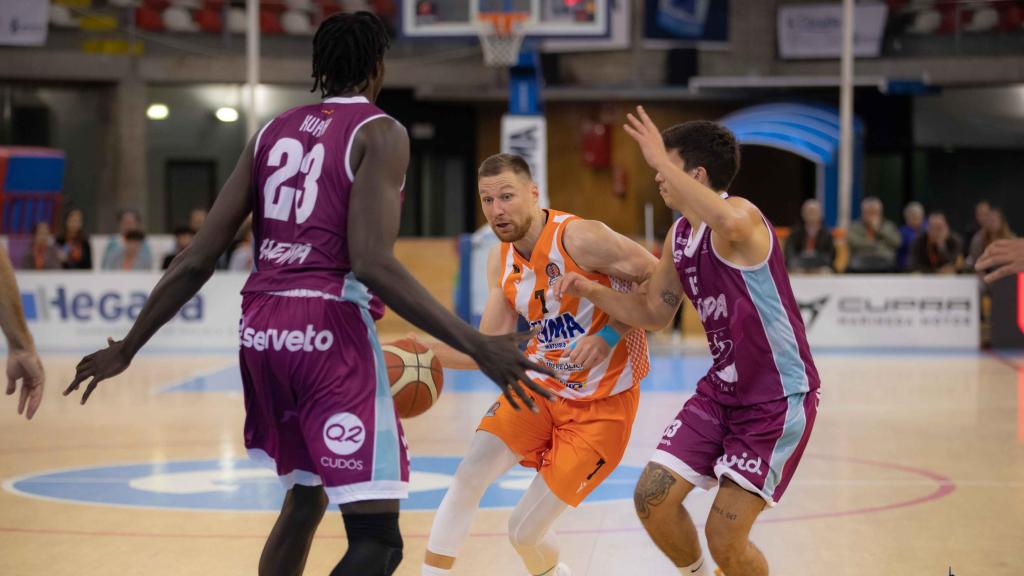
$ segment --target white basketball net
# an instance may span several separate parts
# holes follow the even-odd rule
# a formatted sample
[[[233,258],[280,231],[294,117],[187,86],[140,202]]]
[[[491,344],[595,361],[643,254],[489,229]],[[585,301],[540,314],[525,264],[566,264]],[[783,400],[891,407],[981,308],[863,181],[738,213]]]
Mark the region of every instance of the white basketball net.
[[[492,67],[511,67],[518,63],[520,50],[525,34],[519,21],[503,26],[498,22],[484,22],[480,29],[478,34],[484,57],[485,65]]]

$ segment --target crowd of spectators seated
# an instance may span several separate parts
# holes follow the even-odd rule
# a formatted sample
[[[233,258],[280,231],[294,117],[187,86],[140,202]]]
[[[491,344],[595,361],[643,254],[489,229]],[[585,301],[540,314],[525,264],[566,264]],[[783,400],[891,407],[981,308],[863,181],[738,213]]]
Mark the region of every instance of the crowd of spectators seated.
[[[839,270],[849,273],[885,273],[912,272],[928,274],[953,274],[973,272],[975,263],[988,246],[997,241],[1016,238],[1002,211],[986,201],[977,202],[972,219],[960,235],[952,229],[945,213],[938,211],[927,212],[920,202],[911,202],[904,206],[902,227],[885,219],[883,203],[877,197],[866,197],[861,204],[861,217],[852,222],[845,236],[845,266],[837,266],[836,234],[823,224],[820,204],[814,198],[803,202],[800,221],[791,230],[786,240],[785,253],[787,268],[794,273],[827,273]]]
[[[16,251],[18,268],[24,270],[94,270],[93,245],[87,232],[82,209],[72,208],[64,214],[58,235],[54,237],[48,220],[40,220],[33,224],[30,235],[19,237]],[[158,260],[154,260],[153,250],[143,229],[140,211],[133,209],[124,209],[117,213],[118,232],[109,236],[101,251],[98,269],[109,271],[152,271],[157,263],[165,271],[177,255],[189,245],[198,230],[205,222],[207,209],[197,208],[190,212],[187,224],[180,224],[173,230],[174,246]],[[238,234],[234,243],[218,262],[218,268],[245,271],[252,270],[252,243],[251,228],[247,220]],[[158,248],[166,246],[167,240],[157,241]]]
[[[802,203],[799,222],[784,237],[784,254],[787,267],[791,273],[880,273],[911,272],[929,274],[952,274],[974,272],[975,264],[987,248],[995,242],[1016,238],[1002,210],[985,201],[976,203],[973,217],[960,235],[952,229],[945,213],[938,211],[928,213],[920,202],[910,202],[904,207],[901,227],[885,218],[882,201],[874,196],[862,200],[860,218],[852,222],[845,234],[831,230],[825,223],[821,203],[813,198]],[[18,260],[21,270],[89,270],[93,268],[92,250],[81,209],[73,208],[66,213],[56,239],[46,221],[35,222]],[[100,260],[100,270],[150,271],[154,269],[153,253],[142,227],[142,218],[138,210],[126,209],[117,213],[118,233],[110,236]],[[252,270],[254,252],[251,223],[248,219],[240,229],[235,240],[218,262],[218,268],[242,272]],[[174,247],[157,262],[165,270],[190,243],[206,219],[207,211],[201,207],[190,211],[188,223],[174,227]]]

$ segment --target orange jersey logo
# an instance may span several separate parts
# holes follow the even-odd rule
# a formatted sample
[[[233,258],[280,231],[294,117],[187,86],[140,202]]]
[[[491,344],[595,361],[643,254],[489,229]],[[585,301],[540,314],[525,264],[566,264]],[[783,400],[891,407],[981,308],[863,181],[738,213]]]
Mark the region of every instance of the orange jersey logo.
[[[509,243],[502,243],[500,252],[503,265],[500,285],[510,305],[530,323],[530,328],[539,331],[529,342],[526,352],[530,359],[558,371],[558,379],[531,372],[530,377],[545,384],[558,395],[575,400],[604,398],[635,387],[649,371],[649,357],[646,334],[640,330],[631,330],[621,338],[608,357],[588,370],[570,361],[570,353],[580,339],[598,332],[608,324],[608,315],[588,300],[567,295],[559,301],[554,292],[554,285],[566,273],[575,272],[604,285],[623,291],[630,289],[630,284],[608,276],[582,270],[565,250],[562,238],[568,223],[579,217],[548,209],[548,220],[528,261]]]

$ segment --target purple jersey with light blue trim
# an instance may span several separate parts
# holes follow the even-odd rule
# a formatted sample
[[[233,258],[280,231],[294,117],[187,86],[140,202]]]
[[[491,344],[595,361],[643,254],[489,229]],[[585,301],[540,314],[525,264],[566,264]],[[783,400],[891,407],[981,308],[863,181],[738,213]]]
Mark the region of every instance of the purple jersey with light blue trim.
[[[674,227],[673,257],[678,275],[685,292],[698,311],[714,361],[710,370],[699,382],[697,391],[726,406],[746,406],[776,400],[819,388],[820,380],[810,352],[803,321],[791,287],[783,256],[771,224],[765,218],[771,237],[771,248],[767,259],[758,266],[745,267],[728,263],[717,255],[711,241],[711,230],[703,223],[696,232],[685,218],[680,218]]]
[[[353,172],[350,162],[350,149],[357,131],[369,121],[388,116],[363,97],[342,98],[334,97],[313,105],[298,107],[281,114],[264,127],[256,141],[252,173],[254,268],[243,290],[243,294],[302,290],[315,291],[352,301],[369,310],[376,320],[383,315],[383,304],[352,275],[348,238],[349,201],[353,182]]]

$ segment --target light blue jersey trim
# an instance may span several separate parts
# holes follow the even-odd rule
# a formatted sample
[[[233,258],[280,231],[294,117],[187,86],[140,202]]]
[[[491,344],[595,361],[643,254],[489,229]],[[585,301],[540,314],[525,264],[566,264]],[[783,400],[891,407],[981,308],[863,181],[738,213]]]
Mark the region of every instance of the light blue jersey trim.
[[[745,270],[741,273],[756,310],[761,320],[783,388],[783,395],[788,396],[809,391],[806,366],[800,356],[799,345],[789,318],[783,306],[769,266],[765,266],[754,270]]]
[[[344,278],[344,283],[341,295],[342,299],[354,303],[362,309],[369,309],[369,305],[371,300],[371,295],[367,286],[357,279],[353,272],[348,272]]]
[[[401,481],[401,470],[398,426],[385,363],[373,320],[366,308],[361,308],[360,312],[368,333],[374,353],[376,381],[374,419],[375,438],[371,481]],[[349,285],[346,281],[346,290]]]
[[[783,470],[799,444],[805,432],[806,426],[806,416],[804,408],[804,402],[807,394],[795,394],[787,397],[788,406],[782,434],[777,441],[772,453],[768,472],[764,486],[764,492],[773,498],[777,486],[783,476]]]

